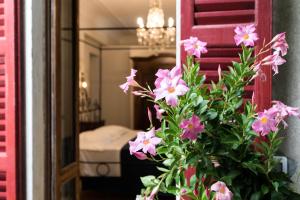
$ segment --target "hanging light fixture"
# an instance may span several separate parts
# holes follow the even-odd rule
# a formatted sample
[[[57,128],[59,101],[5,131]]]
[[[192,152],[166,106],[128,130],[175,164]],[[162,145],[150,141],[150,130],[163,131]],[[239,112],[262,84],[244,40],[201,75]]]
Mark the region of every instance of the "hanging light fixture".
[[[138,27],[137,30],[137,34],[138,42],[140,45],[149,46],[149,48],[154,49],[162,49],[174,43],[176,38],[176,30],[174,26],[174,20],[171,16],[168,20],[168,27],[164,28],[165,21],[164,18],[164,13],[161,7],[161,3],[160,0],[150,0],[150,8],[148,12],[147,21],[145,27],[144,21],[142,17],[138,17],[137,20]]]

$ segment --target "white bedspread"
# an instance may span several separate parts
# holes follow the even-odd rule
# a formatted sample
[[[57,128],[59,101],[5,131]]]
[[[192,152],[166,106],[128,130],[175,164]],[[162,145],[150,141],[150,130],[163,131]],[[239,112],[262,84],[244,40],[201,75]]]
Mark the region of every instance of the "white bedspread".
[[[92,131],[87,131],[80,134],[80,170],[81,176],[104,176],[117,177],[121,176],[121,150],[124,145],[130,140],[136,137],[137,131],[133,130],[120,126],[112,125],[101,127]]]

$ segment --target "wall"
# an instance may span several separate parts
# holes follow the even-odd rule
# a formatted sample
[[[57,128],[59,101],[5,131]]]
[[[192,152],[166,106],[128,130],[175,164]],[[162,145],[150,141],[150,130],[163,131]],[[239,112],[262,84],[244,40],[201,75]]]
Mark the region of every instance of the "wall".
[[[274,34],[285,31],[287,32],[287,40],[290,46],[286,64],[280,67],[280,73],[273,78],[273,99],[280,100],[287,104],[291,106],[300,107],[300,65],[299,67],[300,59],[300,40],[299,42],[300,34],[300,4],[299,0],[273,0],[273,26]],[[289,126],[287,130],[284,134],[288,135],[287,139],[284,143],[282,150],[288,157],[296,161],[296,165],[297,169],[293,176],[293,180],[297,183],[293,185],[297,191],[300,192],[300,127],[300,123],[299,119],[292,118],[288,120]]]
[[[96,40],[92,38],[88,35],[85,32],[84,34],[80,34],[80,38],[79,47],[80,48],[79,55],[79,61],[80,71],[79,69],[80,77],[80,82],[82,79],[82,74],[88,86],[87,88],[88,94],[91,99],[96,100],[99,104],[100,102],[100,87],[101,76],[100,78],[101,72],[101,44]]]
[[[101,86],[102,90],[102,117],[107,125],[112,124],[122,125],[130,128],[130,95],[122,93],[124,92],[118,86],[126,81],[125,77],[129,74],[131,66],[129,58],[129,54],[128,50],[116,49],[102,49],[102,60],[101,64],[102,68],[102,82]]]

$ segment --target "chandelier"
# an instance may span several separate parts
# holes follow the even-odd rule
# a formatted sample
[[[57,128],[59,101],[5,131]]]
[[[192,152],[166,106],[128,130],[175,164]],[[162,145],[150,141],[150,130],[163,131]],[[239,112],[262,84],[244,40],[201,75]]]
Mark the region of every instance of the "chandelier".
[[[169,46],[175,42],[176,36],[176,29],[174,26],[174,20],[171,16],[168,20],[168,27],[164,27],[165,22],[164,19],[164,13],[161,7],[161,3],[160,0],[150,0],[150,9],[149,9],[147,18],[146,27],[145,27],[143,18],[138,16],[137,21],[138,26],[137,30],[137,34],[138,42],[140,45],[147,46],[151,49],[162,49]]]

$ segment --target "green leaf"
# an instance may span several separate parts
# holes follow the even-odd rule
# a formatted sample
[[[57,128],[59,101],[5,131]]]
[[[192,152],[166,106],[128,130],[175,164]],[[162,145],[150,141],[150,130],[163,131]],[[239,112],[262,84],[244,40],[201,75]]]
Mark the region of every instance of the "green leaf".
[[[163,161],[163,165],[167,166],[171,166],[175,160],[174,158],[168,158],[170,159],[165,159],[167,160]]]
[[[222,180],[228,184],[230,186],[232,184],[232,180],[238,176],[239,174],[240,176],[240,172],[236,170],[232,171],[228,174],[228,175],[221,178],[221,180]]]
[[[207,114],[210,120],[212,120],[216,118],[218,114],[219,113],[212,109],[210,110],[209,110]]]
[[[163,154],[168,152],[170,150],[165,146],[161,146],[156,149],[156,150],[158,154]]]
[[[166,188],[167,192],[174,195],[177,195],[177,188],[173,186],[170,186]]]
[[[160,171],[165,172],[169,172],[171,170],[161,167],[155,167]]]
[[[261,187],[261,191],[263,195],[267,194],[269,192],[269,188],[265,185],[262,185]]]
[[[152,175],[148,175],[150,176],[145,176],[140,178],[142,182],[145,187],[151,187],[156,186],[155,179],[156,181],[156,177]]]
[[[272,184],[276,192],[278,192],[279,183],[275,181],[276,182],[272,182]]]
[[[193,105],[196,106],[197,106],[201,103],[203,102],[203,97],[202,96],[198,96],[196,100],[193,101]]]
[[[260,200],[261,198],[261,193],[259,192],[255,192],[257,193],[252,194],[250,198],[250,200]]]
[[[166,182],[166,187],[167,187],[172,183],[173,177],[173,173],[169,173],[167,177],[166,176],[165,184]]]
[[[181,155],[185,154],[184,153],[181,147],[177,146],[173,146],[174,151],[178,154]]]

